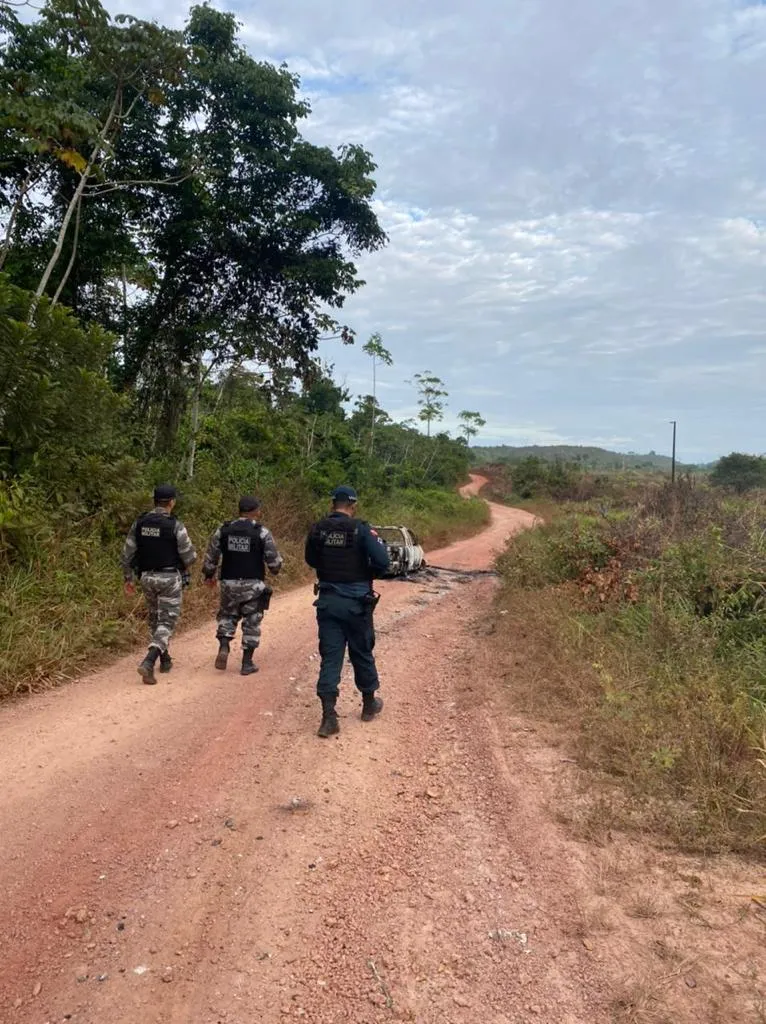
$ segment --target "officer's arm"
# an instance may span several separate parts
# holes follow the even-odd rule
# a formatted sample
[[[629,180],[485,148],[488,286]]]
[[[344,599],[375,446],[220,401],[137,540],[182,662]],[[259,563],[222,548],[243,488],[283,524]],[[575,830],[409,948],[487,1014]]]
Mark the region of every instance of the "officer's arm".
[[[134,577],[134,568],[133,561],[137,552],[136,531],[136,521],[131,526],[124,544],[120,560],[125,582],[132,582]]]
[[[205,579],[212,579],[215,575],[221,552],[221,529],[219,526],[211,537],[203,563],[203,575]]]
[[[381,538],[375,533],[374,533],[369,525],[365,524],[360,528],[360,534],[363,544],[364,551],[368,558],[371,569],[377,573],[381,573],[388,569],[390,564],[390,559],[387,547]]]
[[[305,546],[305,561],[311,568],[316,569],[318,564],[317,549],[313,531],[307,535]]]
[[[175,534],[179,557],[185,569],[188,570],[196,560],[197,556],[196,551],[186,528],[180,521],[177,520]]]
[[[283,564],[283,559],[277,548],[271,532],[266,528],[261,525],[261,535],[264,546],[264,556],[265,562],[271,573],[275,575],[279,572]]]

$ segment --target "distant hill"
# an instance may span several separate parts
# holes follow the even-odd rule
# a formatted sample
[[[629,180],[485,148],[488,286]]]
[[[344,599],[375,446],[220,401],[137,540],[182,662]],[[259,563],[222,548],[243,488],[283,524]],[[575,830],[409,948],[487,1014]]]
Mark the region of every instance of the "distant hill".
[[[476,446],[471,449],[474,465],[478,466],[502,462],[511,462],[530,457],[535,457],[547,461],[559,461],[581,465],[585,469],[606,471],[626,469],[671,472],[671,457],[653,452],[643,454],[614,452],[598,447],[568,445],[530,446],[502,446]],[[706,468],[679,463],[676,468],[681,471],[685,470]]]

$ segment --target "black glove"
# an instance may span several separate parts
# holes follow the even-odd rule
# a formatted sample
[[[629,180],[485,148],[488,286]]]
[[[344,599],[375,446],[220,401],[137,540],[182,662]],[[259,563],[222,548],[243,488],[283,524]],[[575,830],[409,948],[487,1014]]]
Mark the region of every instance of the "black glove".
[[[186,588],[190,585],[191,581],[191,576],[190,572],[186,571],[182,571],[181,574],[182,587]]]

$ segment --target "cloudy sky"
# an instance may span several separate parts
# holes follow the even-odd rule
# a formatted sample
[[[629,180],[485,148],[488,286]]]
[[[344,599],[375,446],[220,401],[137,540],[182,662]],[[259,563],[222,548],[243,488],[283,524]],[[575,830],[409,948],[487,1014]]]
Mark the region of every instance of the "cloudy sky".
[[[345,317],[361,338],[378,329],[396,362],[382,373],[381,402],[398,417],[414,413],[413,391],[403,381],[426,368],[442,375],[450,392],[448,426],[459,409],[478,409],[488,421],[482,440],[492,443],[597,443],[623,450],[669,450],[671,418],[679,421],[679,457],[693,462],[733,450],[766,451],[766,4],[734,0],[281,0],[224,2],[243,21],[243,38],[254,56],[286,62],[300,75],[314,112],[304,131],[314,142],[362,142],[378,160],[378,214],[391,239],[387,248],[361,264],[367,287],[348,304]],[[325,354],[354,391],[369,391],[369,361],[357,350],[327,347]],[[173,8],[144,0],[140,8],[168,22]]]

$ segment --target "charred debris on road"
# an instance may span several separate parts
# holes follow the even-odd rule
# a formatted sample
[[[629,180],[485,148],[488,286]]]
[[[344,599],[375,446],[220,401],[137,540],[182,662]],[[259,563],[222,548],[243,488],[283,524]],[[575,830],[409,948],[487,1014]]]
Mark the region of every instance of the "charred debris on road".
[[[455,577],[455,583],[468,582],[472,579],[481,576],[498,576],[497,570],[491,569],[466,569],[433,565],[427,562],[424,551],[415,533],[406,526],[373,526],[374,530],[387,547],[390,559],[390,569],[381,577],[385,579],[419,583],[424,583],[438,579],[443,573]]]

